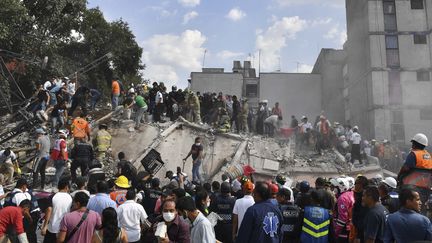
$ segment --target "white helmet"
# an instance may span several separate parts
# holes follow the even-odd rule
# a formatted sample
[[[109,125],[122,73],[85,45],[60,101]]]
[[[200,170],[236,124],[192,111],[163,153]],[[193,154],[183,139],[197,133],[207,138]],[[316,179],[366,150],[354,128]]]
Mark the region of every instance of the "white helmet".
[[[353,129],[355,129],[359,130],[359,127],[358,126],[354,126]]]
[[[394,189],[396,189],[397,185],[397,181],[392,177],[387,177],[381,182],[383,183],[390,187]]]
[[[342,177],[337,179],[338,185],[338,187],[341,193],[344,192],[348,191],[349,189],[349,183],[347,179],[348,178],[344,178]]]
[[[59,136],[62,137],[67,138],[68,133],[67,130],[59,130],[58,133]]]
[[[131,88],[130,88],[128,92],[129,94],[134,93],[135,93],[135,89],[133,87]]]
[[[428,146],[428,138],[426,137],[427,136],[421,133],[416,134],[412,139],[411,142],[414,141],[424,146]]]
[[[349,185],[349,189],[353,189],[355,185],[355,179],[352,177],[346,177],[345,179],[348,181]]]

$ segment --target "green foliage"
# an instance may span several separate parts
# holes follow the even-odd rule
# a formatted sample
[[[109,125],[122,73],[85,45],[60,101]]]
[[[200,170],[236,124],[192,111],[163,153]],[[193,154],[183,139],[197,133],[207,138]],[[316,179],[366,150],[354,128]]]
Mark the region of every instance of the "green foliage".
[[[102,90],[106,89],[111,85],[112,74],[118,75],[126,84],[132,81],[137,82],[141,80],[140,71],[145,67],[140,61],[142,50],[138,45],[127,23],[121,19],[110,23],[105,20],[101,11],[97,8],[87,9],[85,0],[0,0],[0,48],[22,54],[26,59],[41,60],[46,56],[50,57],[47,70],[41,70],[40,66],[27,64],[25,73],[15,75],[27,96],[31,95],[33,83],[41,82],[52,76],[66,76],[71,74],[109,52],[113,54],[111,60],[104,61],[87,73],[78,76],[78,82]],[[78,33],[78,37],[71,35],[72,31]]]

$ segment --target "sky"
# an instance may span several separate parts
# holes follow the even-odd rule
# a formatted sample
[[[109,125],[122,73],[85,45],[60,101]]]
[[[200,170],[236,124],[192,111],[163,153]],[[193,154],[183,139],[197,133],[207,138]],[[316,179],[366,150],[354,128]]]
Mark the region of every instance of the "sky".
[[[250,60],[256,69],[260,68],[261,72],[310,72],[322,47],[340,49],[346,39],[346,24],[344,0],[88,0],[88,8],[99,7],[107,21],[113,21],[121,18],[129,23],[138,43],[143,49],[142,62],[147,66],[142,75],[152,81],[162,81],[169,86],[175,84],[181,87],[185,87],[192,71],[201,71],[201,67],[222,67],[229,73],[232,69],[233,60]]]

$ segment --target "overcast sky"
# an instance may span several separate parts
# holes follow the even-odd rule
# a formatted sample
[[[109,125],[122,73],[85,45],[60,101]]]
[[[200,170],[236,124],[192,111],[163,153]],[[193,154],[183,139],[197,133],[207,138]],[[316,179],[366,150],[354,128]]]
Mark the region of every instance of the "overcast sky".
[[[206,51],[204,67],[222,67],[231,72],[233,60],[251,60],[254,67],[258,68],[258,50],[261,50],[261,72],[269,72],[279,70],[286,72],[310,72],[313,66],[321,48],[341,48],[346,38],[346,26],[344,0],[165,0],[89,0],[88,7],[94,7],[99,6],[107,20],[112,21],[121,18],[128,22],[140,46],[144,49],[142,59],[147,66],[143,76],[154,81],[163,81],[169,85],[176,83],[181,87],[185,87],[191,71],[201,71],[204,55]]]

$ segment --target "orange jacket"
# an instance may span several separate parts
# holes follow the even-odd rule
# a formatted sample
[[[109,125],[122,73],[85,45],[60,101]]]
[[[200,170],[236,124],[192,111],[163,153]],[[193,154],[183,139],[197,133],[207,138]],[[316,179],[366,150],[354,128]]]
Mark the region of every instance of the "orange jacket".
[[[72,133],[74,138],[84,138],[88,135],[86,134],[90,134],[90,128],[88,122],[84,119],[80,117],[79,117],[75,119],[74,120],[72,124]]]

